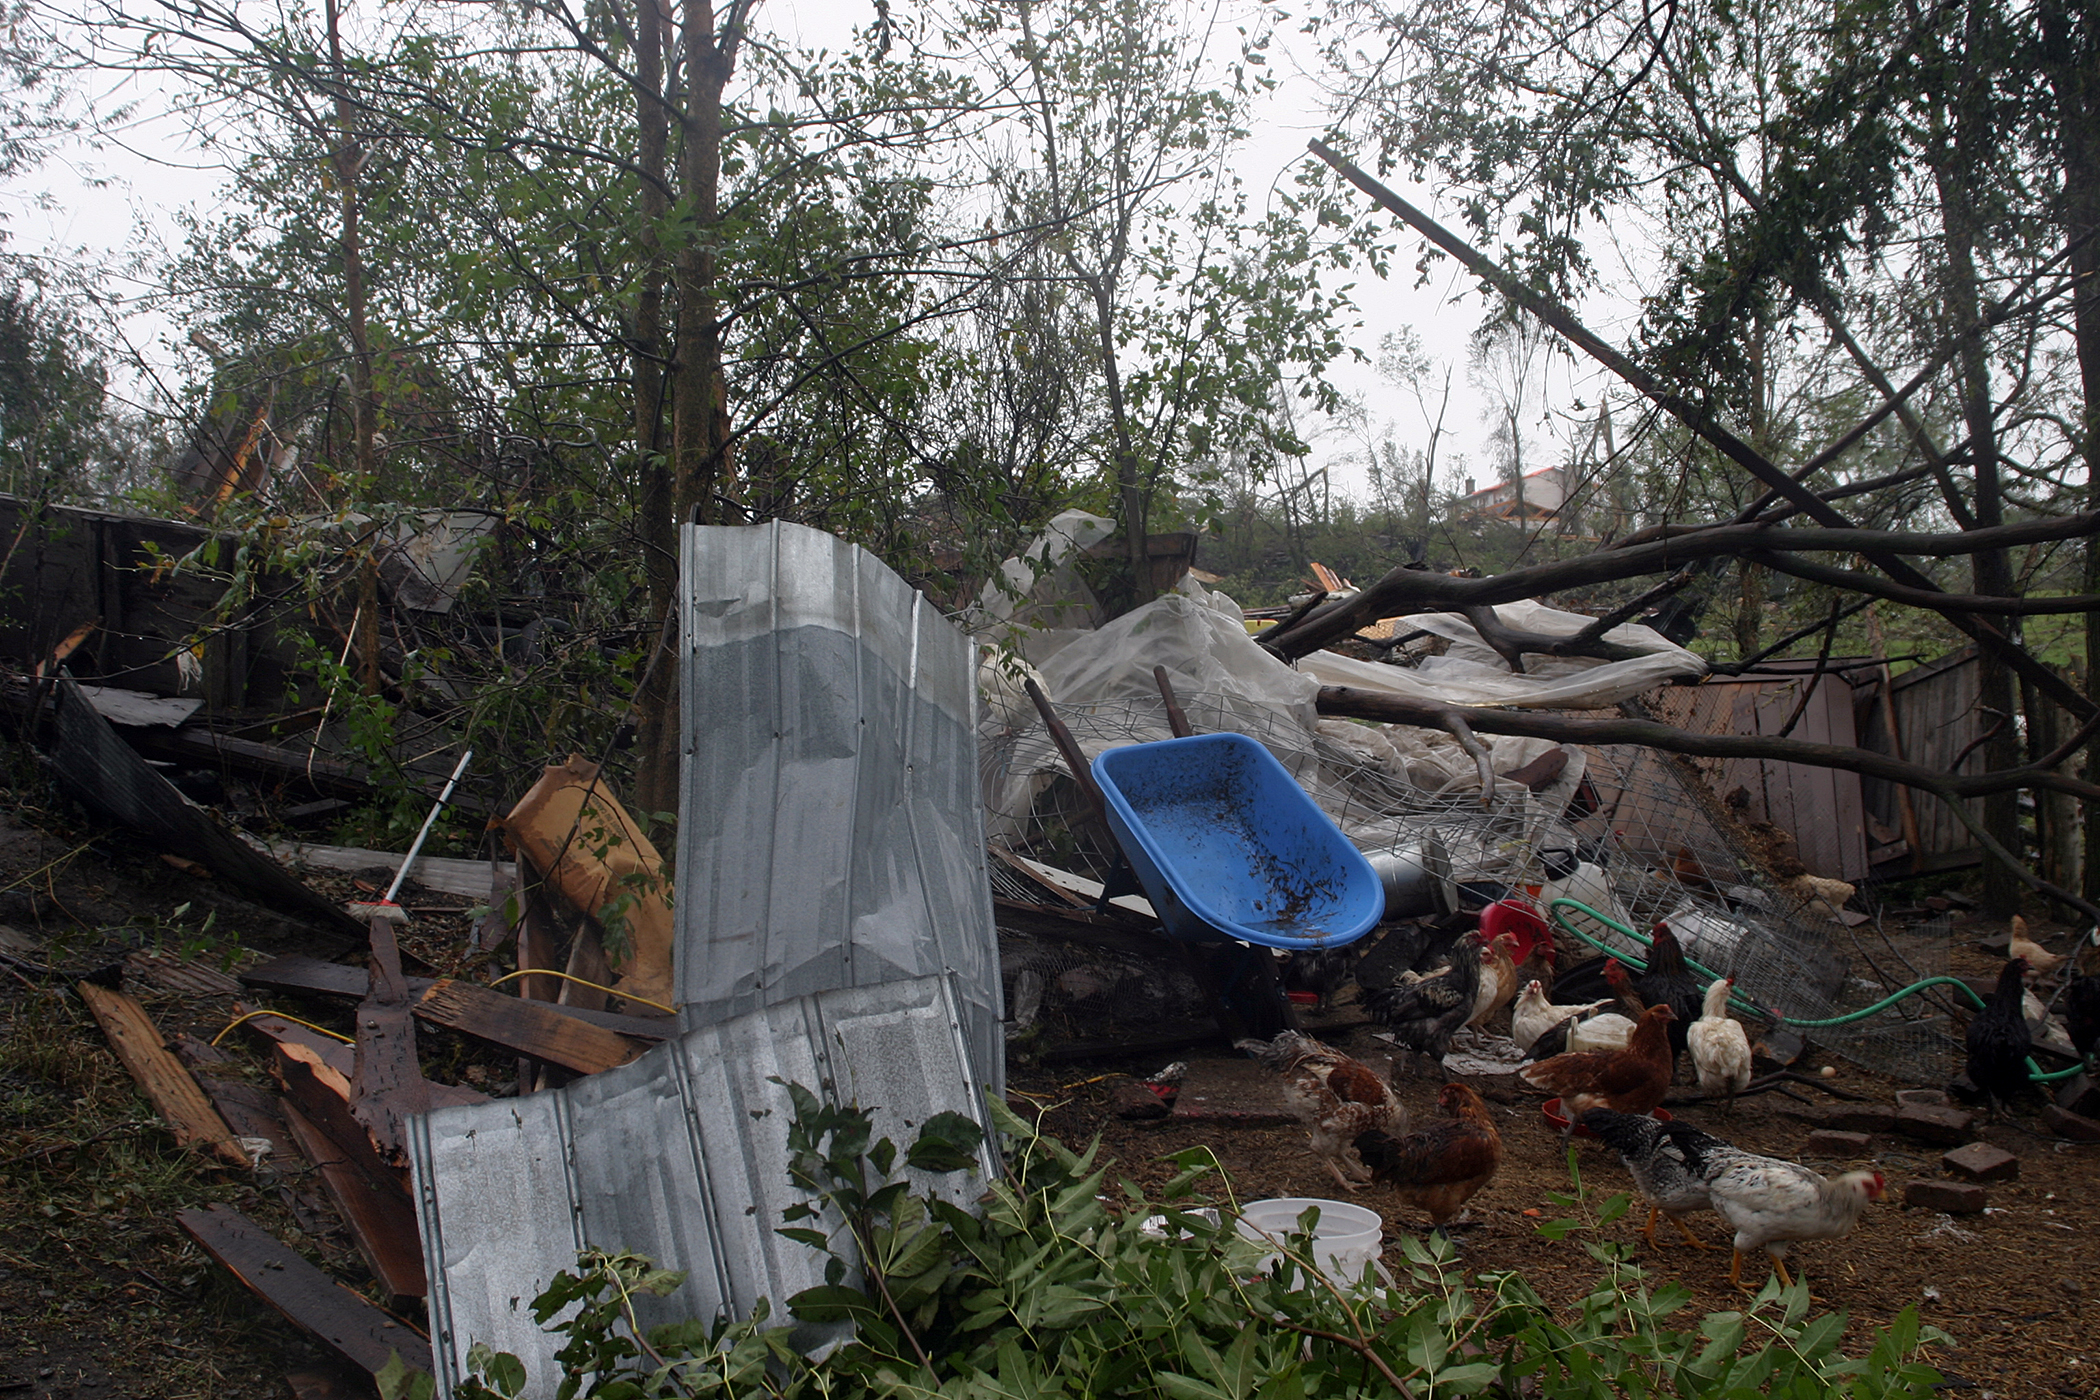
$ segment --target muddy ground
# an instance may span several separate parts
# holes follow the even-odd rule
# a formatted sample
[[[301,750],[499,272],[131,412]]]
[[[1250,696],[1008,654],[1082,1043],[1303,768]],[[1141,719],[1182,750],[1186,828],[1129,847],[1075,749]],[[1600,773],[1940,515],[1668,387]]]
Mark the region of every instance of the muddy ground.
[[[62,811],[17,803],[0,825],[0,1064],[0,1397],[285,1397],[287,1373],[314,1367],[324,1354],[227,1278],[171,1222],[177,1208],[226,1201],[371,1298],[380,1294],[304,1172],[289,1167],[256,1175],[216,1168],[175,1148],[71,989],[76,979],[151,947],[215,968],[290,950],[332,957],[347,952]],[[1877,1138],[1872,1161],[1890,1177],[1891,1194],[1846,1242],[1798,1246],[1793,1256],[1821,1299],[1850,1313],[1855,1331],[1882,1323],[1908,1303],[1957,1340],[1931,1357],[1965,1392],[2017,1397],[2100,1395],[2100,1300],[2100,1147],[2065,1145],[2043,1134],[2031,1108],[1979,1134],[2021,1156],[2020,1180],[1992,1186],[1990,1213],[1955,1220],[1899,1206],[1904,1181],[1941,1175],[1937,1148]],[[1242,1197],[1335,1194],[1298,1130],[1125,1122],[1110,1111],[1117,1081],[1159,1068],[1156,1054],[1145,1061],[1015,1071],[1014,1086],[1042,1096],[1050,1128],[1076,1143],[1100,1133],[1123,1172],[1145,1183],[1165,1180],[1161,1155],[1201,1143],[1214,1148]],[[1519,1268],[1550,1301],[1574,1301],[1596,1276],[1577,1239],[1554,1244],[1535,1232],[1568,1182],[1563,1141],[1544,1124],[1533,1096],[1495,1089],[1507,1149],[1499,1177],[1471,1203],[1471,1223],[1455,1230],[1467,1269]],[[1732,1116],[1710,1106],[1683,1107],[1690,1121],[1751,1149],[1796,1156],[1808,1130],[1787,1098],[1745,1099]],[[423,971],[473,975],[464,900],[428,895],[404,948]],[[232,1016],[232,997],[158,985],[135,970],[125,984],[166,1031],[212,1037]],[[513,1063],[452,1037],[424,1033],[421,1042],[429,1075],[504,1093]],[[1691,1287],[1702,1309],[1733,1307],[1725,1253],[1641,1248],[1640,1262]],[[1996,964],[1970,946],[1993,927],[1973,920],[1956,926],[1955,970],[1989,974]],[[1626,1185],[1617,1161],[1593,1144],[1581,1148],[1586,1183],[1603,1193]],[[271,1004],[346,1031],[348,1007],[273,996]],[[1370,1187],[1354,1199],[1382,1210],[1392,1239],[1425,1223]],[[1841,1064],[1835,1087],[1887,1100],[1899,1085]],[[1403,1082],[1411,1108],[1428,1113],[1434,1086]],[[1640,1215],[1603,1227],[1605,1238],[1633,1240]],[[347,898],[354,882],[335,876],[316,885]],[[2046,941],[2064,946],[2058,926],[2036,922]],[[1717,1218],[1703,1218],[1702,1234],[1722,1243]]]

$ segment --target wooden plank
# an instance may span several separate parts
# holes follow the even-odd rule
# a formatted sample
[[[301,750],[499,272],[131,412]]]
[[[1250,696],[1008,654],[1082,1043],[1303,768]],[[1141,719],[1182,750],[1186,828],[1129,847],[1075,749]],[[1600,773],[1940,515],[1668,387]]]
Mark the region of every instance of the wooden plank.
[[[404,853],[292,841],[269,841],[270,853],[288,865],[351,872],[383,867],[391,874],[399,870]],[[409,883],[464,897],[480,900],[489,894],[491,881],[488,863],[484,861],[419,855],[410,872]],[[500,876],[507,878],[515,873],[515,862],[499,863]]]
[[[267,1050],[274,1045],[298,1044],[347,1082],[355,1068],[353,1045],[318,1033],[285,1017],[269,1013],[261,1013],[241,1022],[240,1029]],[[238,1001],[232,1005],[236,1017],[247,1016],[256,1009]]]
[[[109,1039],[120,1060],[172,1130],[178,1144],[209,1153],[229,1165],[250,1170],[251,1163],[216,1110],[179,1060],[171,1053],[142,1007],[132,998],[89,982],[80,982],[77,989]]]
[[[294,1162],[299,1155],[283,1119],[279,1116],[273,1098],[239,1076],[233,1059],[202,1041],[180,1033],[172,1041],[173,1048],[236,1138],[259,1139],[268,1143],[274,1166]]]
[[[166,991],[193,996],[235,996],[241,991],[241,985],[236,978],[205,963],[156,950],[135,950],[125,957],[125,976],[141,978]]]
[[[355,1070],[351,1079],[351,1109],[394,1163],[406,1163],[407,1118],[430,1108],[430,1097],[417,1056],[414,1028],[393,925],[387,917],[375,916],[369,922],[371,957],[368,996],[360,1003],[356,1023]]]
[[[239,979],[252,987],[361,1000],[368,988],[367,974],[356,968],[299,955],[285,955],[242,972]],[[653,1042],[667,1038],[678,1030],[671,1018],[642,1017],[570,1006],[555,1007],[553,1003],[538,1003],[546,1008],[627,1037]],[[434,984],[433,979],[410,976],[404,979],[412,997],[422,997]],[[556,979],[520,979],[526,981]]]
[[[412,1204],[387,1180],[374,1177],[307,1118],[288,1098],[279,1102],[281,1115],[301,1155],[313,1164],[359,1250],[375,1276],[392,1296],[422,1298],[427,1294],[427,1284],[416,1217]]]
[[[433,1364],[429,1342],[412,1328],[369,1303],[228,1206],[218,1205],[179,1211],[175,1219],[184,1231],[249,1289],[344,1360],[375,1376],[397,1355],[405,1365],[428,1372]]]
[[[288,1043],[275,1048],[272,1067],[285,1091],[285,1098],[344,1154],[356,1171],[398,1198],[404,1207],[413,1207],[406,1170],[387,1165],[366,1129],[351,1112],[349,1081],[318,1061],[304,1047]]]
[[[649,1048],[646,1043],[614,1033],[543,1004],[512,997],[476,984],[442,979],[424,993],[415,1011],[421,1019],[583,1074],[595,1073],[627,1063]]]

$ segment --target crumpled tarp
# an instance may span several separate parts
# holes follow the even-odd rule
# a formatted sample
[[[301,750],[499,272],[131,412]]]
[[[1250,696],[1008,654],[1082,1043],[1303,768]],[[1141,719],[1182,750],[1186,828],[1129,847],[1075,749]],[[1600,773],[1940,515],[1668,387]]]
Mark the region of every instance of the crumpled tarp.
[[[1709,668],[1703,659],[1640,624],[1623,624],[1604,634],[1607,641],[1642,650],[1643,656],[1619,661],[1526,655],[1526,674],[1514,674],[1464,617],[1453,613],[1425,613],[1404,617],[1403,629],[1427,631],[1452,643],[1447,653],[1408,668],[1349,658],[1330,651],[1316,652],[1299,660],[1299,670],[1322,684],[1380,690],[1441,704],[1556,709],[1598,709],[1611,707],[1675,678],[1704,676]],[[1497,618],[1511,628],[1554,636],[1573,636],[1595,620],[1526,600],[1495,607]]]

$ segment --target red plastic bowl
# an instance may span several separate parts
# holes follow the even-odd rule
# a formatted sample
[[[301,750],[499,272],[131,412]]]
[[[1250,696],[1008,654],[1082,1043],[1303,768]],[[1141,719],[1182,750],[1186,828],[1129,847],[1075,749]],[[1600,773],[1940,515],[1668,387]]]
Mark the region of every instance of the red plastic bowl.
[[[1549,1123],[1557,1132],[1568,1132],[1571,1126],[1562,1109],[1562,1100],[1558,1097],[1547,1100],[1542,1106],[1542,1112]],[[1650,1116],[1659,1122],[1673,1121],[1673,1115],[1663,1108],[1657,1107]],[[1572,1127],[1572,1135],[1594,1139],[1595,1134],[1578,1124]]]
[[[1505,900],[1490,904],[1481,912],[1480,937],[1484,944],[1492,944],[1497,937],[1507,935],[1510,939],[1510,954],[1512,961],[1521,964],[1540,946],[1551,947],[1551,933],[1544,921],[1533,911],[1513,902]]]

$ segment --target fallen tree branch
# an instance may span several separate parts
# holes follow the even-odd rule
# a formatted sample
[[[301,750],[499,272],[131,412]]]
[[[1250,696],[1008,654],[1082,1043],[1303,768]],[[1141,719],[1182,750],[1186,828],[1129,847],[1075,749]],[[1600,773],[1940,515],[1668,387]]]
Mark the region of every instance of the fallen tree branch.
[[[1323,715],[1399,723],[1449,731],[1449,717],[1456,712],[1476,732],[1541,738],[1580,745],[1631,744],[1698,757],[1786,762],[1839,769],[1919,789],[1956,801],[2024,787],[2059,791],[2100,802],[2100,785],[2049,770],[2038,764],[1971,775],[1953,774],[1855,747],[1765,736],[1704,734],[1645,719],[1583,719],[1542,712],[1448,706],[1395,693],[1342,686],[1322,686],[1316,696],[1316,709]]]
[[[1847,529],[1853,523],[1805,484],[1721,424],[1708,408],[1670,387],[1582,325],[1565,307],[1512,274],[1317,139],[1307,143],[1313,152],[1382,207],[1403,220],[1491,286],[1586,353],[1762,483],[1771,497],[1785,498],[1818,523],[1832,529]],[[2005,634],[1986,617],[1949,610],[1947,620],[2061,707],[2082,720],[2100,711],[2100,706]],[[1883,548],[1859,551],[1897,584],[1937,593],[1937,585],[1896,553]],[[1321,636],[1314,646],[1324,644],[1326,630],[1317,613],[1301,626],[1294,648],[1308,635]]]
[[[1372,619],[1430,611],[1453,611],[1532,599],[1566,590],[1678,570],[1693,560],[1751,554],[1785,554],[1789,570],[1801,562],[1789,557],[1802,551],[1947,557],[2100,534],[2100,511],[2052,519],[2037,519],[1972,531],[1919,534],[1858,528],[1778,528],[1761,525],[1724,525],[1643,545],[1606,549],[1475,579],[1404,567],[1394,569],[1356,595],[1317,607],[1282,636],[1264,643],[1285,658],[1301,657],[1353,632]],[[2054,611],[2055,599],[1992,599],[2010,611]],[[1932,591],[1920,594],[1957,608],[1964,600]],[[1846,573],[1844,587],[1861,593],[1862,574]]]
[[[1996,613],[2021,616],[2084,612],[2100,609],[2100,595],[2075,595],[2044,597],[2018,597],[1930,592],[1909,587],[1855,571],[1848,571],[1770,551],[1752,550],[1742,552],[1743,559],[1801,579],[1918,608],[1944,612]]]

